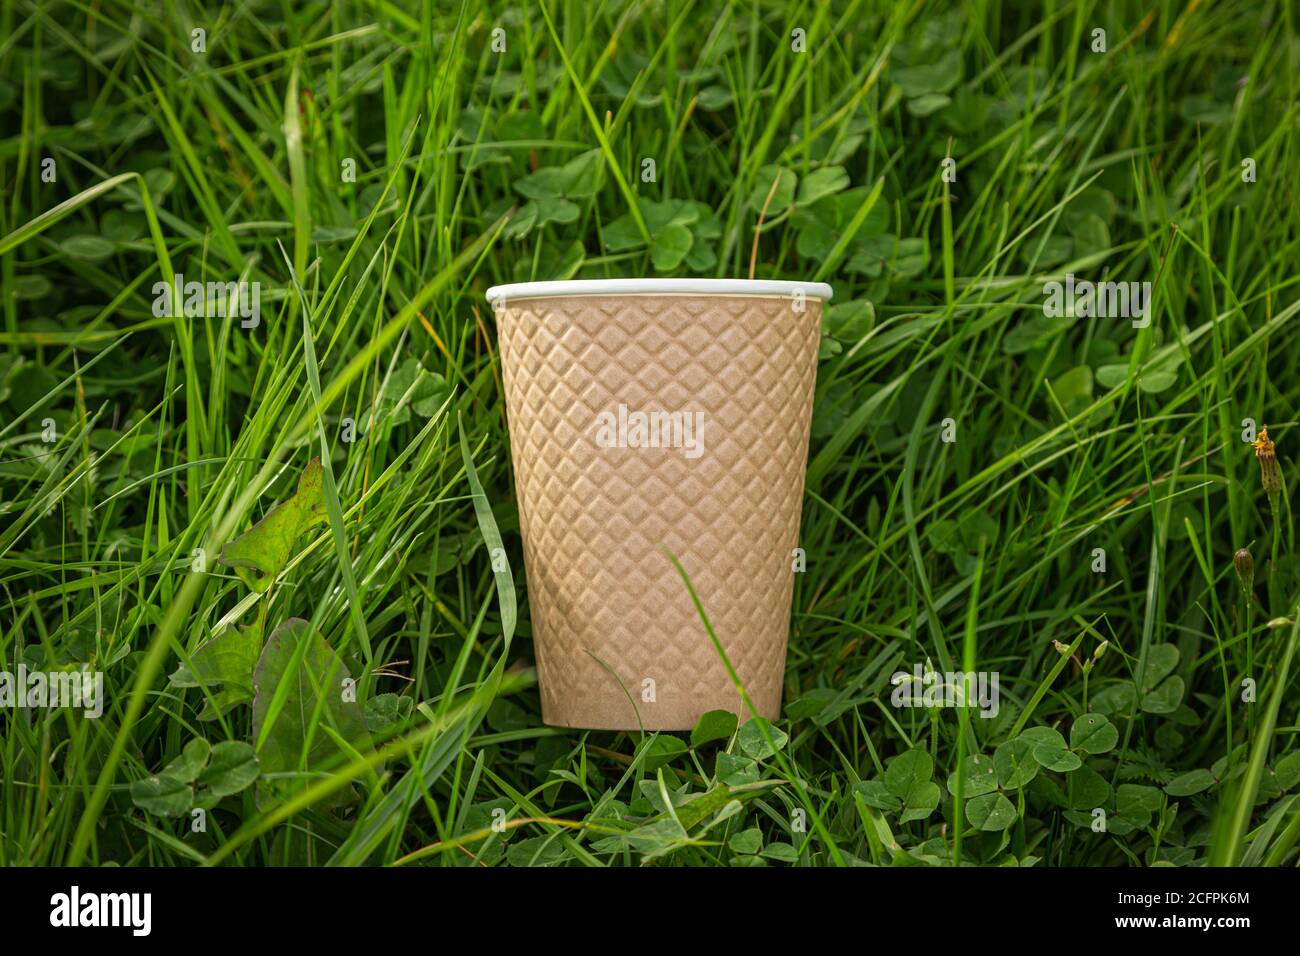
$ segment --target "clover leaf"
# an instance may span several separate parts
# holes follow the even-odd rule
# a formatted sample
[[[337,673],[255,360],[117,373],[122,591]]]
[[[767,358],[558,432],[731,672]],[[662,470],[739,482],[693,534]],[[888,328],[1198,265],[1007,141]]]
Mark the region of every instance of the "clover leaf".
[[[748,203],[757,212],[763,209],[766,202],[766,217],[771,218],[784,212],[794,203],[799,176],[793,171],[776,165],[767,165],[760,168],[757,173],[754,186],[748,197]],[[771,199],[767,200],[770,192]]]
[[[1118,732],[1114,725],[1104,716],[1096,713],[1089,713],[1081,716],[1073,723],[1070,734],[1070,749],[1091,754],[1103,754],[1114,748],[1118,741]]]
[[[589,198],[597,194],[603,184],[604,162],[600,149],[594,149],[583,153],[561,166],[543,167],[514,182],[513,189],[528,200],[505,227],[504,234],[509,238],[522,238],[535,229],[551,223],[570,223],[576,221],[580,213],[579,207],[572,200]]]
[[[643,197],[638,199],[637,207],[650,237],[649,250],[653,266],[660,272],[672,271],[684,263],[693,271],[702,272],[712,268],[717,260],[711,241],[721,236],[722,225],[711,209],[703,203],[687,200],[654,200]],[[613,253],[640,248],[646,245],[645,239],[632,213],[625,213],[603,229],[602,237],[606,251]]]
[[[225,741],[211,747],[203,738],[196,738],[185,745],[181,754],[167,765],[161,773],[130,783],[130,794],[134,804],[152,814],[162,816],[180,816],[194,808],[211,809],[223,798],[240,792],[254,782],[261,774],[261,768],[252,747],[243,741]]]
[[[933,771],[933,759],[926,750],[910,750],[892,759],[886,767],[884,778],[884,785],[892,795],[901,801],[903,811],[899,821],[903,823],[928,817],[938,804],[941,794],[940,788],[931,779]]]
[[[1017,817],[1015,807],[1005,795],[998,791],[977,796],[968,801],[965,810],[967,820],[979,830],[994,832],[1005,830],[1013,824]]]
[[[1144,686],[1141,701],[1141,708],[1145,713],[1166,714],[1173,713],[1182,701],[1185,689],[1182,678],[1171,673],[1178,664],[1180,653],[1175,645],[1168,643],[1152,645],[1148,652],[1146,667],[1143,676]]]

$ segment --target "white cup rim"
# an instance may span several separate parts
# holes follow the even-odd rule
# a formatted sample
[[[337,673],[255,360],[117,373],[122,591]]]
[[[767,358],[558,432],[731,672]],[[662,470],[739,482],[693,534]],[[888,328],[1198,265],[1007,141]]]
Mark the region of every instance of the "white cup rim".
[[[831,300],[833,289],[828,283],[800,281],[737,279],[631,278],[524,282],[495,286],[487,289],[486,298],[493,307],[503,301],[570,296],[657,295],[793,297],[800,294],[807,298]]]

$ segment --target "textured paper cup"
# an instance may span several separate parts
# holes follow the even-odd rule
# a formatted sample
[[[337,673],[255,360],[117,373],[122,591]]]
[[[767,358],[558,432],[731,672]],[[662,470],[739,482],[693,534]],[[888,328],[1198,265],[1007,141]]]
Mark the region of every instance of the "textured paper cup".
[[[747,717],[745,707],[668,552],[680,560],[734,669],[759,714],[771,719],[779,715],[823,301],[832,294],[825,284],[765,281],[664,279],[543,282],[494,287],[487,293],[497,317],[543,719],[547,724],[596,729],[689,729],[708,710],[725,709]]]

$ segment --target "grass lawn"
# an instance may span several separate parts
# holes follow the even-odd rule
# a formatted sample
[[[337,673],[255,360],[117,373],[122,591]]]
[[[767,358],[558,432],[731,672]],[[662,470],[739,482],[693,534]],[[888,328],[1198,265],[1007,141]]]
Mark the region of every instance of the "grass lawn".
[[[1300,852],[1300,562],[1292,510],[1300,435],[1300,33],[1290,2],[739,3],[726,0],[221,4],[1,0],[0,12],[0,721],[0,864],[797,865],[1296,865]],[[772,724],[710,715],[690,734],[582,732],[542,724],[495,322],[483,292],[506,281],[652,276],[825,280],[836,292],[824,316],[781,720]],[[23,706],[18,677],[68,681],[84,668],[103,675],[102,715],[83,707]],[[998,684],[986,708],[915,706],[958,670]]]

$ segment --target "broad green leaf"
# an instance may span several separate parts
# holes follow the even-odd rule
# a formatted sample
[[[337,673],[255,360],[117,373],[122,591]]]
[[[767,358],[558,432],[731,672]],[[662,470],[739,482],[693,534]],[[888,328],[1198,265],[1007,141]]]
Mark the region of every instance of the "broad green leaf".
[[[696,239],[718,239],[722,234],[722,223],[710,206],[698,201],[689,201],[685,204],[694,215],[689,223],[692,233]]]
[[[601,149],[597,148],[579,154],[560,167],[563,177],[563,195],[570,198],[587,198],[597,195],[603,187],[606,167]]]
[[[1077,769],[1082,763],[1081,758],[1068,748],[1048,743],[1034,744],[1032,752],[1034,760],[1045,769],[1056,772],[1067,772]]]
[[[437,413],[452,392],[443,375],[422,370],[411,398],[411,406],[415,413],[425,418],[431,417]]]
[[[1014,823],[1017,817],[1015,807],[1005,795],[995,792],[977,796],[967,801],[965,809],[967,820],[979,830],[993,832],[1005,830]]]
[[[913,787],[905,800],[902,812],[900,816],[900,823],[906,823],[914,820],[927,819],[937,806],[941,797],[941,791],[938,785],[932,782],[927,782]]]
[[[933,759],[926,750],[913,749],[893,758],[887,764],[884,776],[884,782],[890,792],[904,801],[913,788],[930,781],[933,773]]]
[[[261,771],[256,753],[251,745],[242,741],[224,741],[212,747],[210,763],[198,779],[201,798],[220,798],[242,791],[259,777]]]
[[[1279,759],[1274,768],[1277,784],[1283,793],[1300,782],[1300,750],[1295,750]]]
[[[202,681],[215,694],[212,701],[205,700],[204,710],[199,715],[199,720],[211,720],[225,713],[238,704],[253,699],[253,673],[262,648],[260,624],[254,623],[244,627],[232,627],[217,637],[205,642],[191,657],[191,665],[180,664],[169,679],[173,687],[198,687]]]
[[[768,843],[760,852],[763,857],[785,863],[794,864],[798,862],[799,858],[798,852],[793,845],[783,842]]]
[[[679,266],[690,250],[693,240],[691,233],[685,225],[669,224],[652,231],[652,242],[650,248],[651,260],[657,270],[663,272],[673,270]]]
[[[931,781],[933,770],[933,760],[926,750],[911,750],[892,759],[886,767],[884,782],[890,793],[903,802],[901,822],[926,818],[936,807],[941,796],[940,788]]]
[[[78,235],[66,239],[59,243],[60,251],[75,259],[97,261],[110,257],[116,250],[116,246],[113,242],[99,236],[89,235]]]
[[[668,734],[660,733],[649,739],[637,749],[642,756],[642,767],[649,772],[666,765],[687,752],[686,744],[679,738]]]
[[[742,854],[756,854],[760,852],[762,845],[762,837],[761,832],[757,827],[739,831],[728,840],[728,845],[734,852]]]
[[[540,836],[512,842],[507,851],[507,857],[512,867],[540,867],[553,866],[562,862],[565,856],[565,845],[551,836]],[[612,845],[606,850],[596,845],[593,846],[606,852],[615,852],[624,848],[620,837],[611,837]],[[660,845],[660,841],[649,840],[647,835],[646,842],[636,842],[636,848],[640,848]],[[673,828],[677,826],[674,821],[667,821]]]
[[[744,756],[721,751],[717,755],[715,763],[715,775],[719,781],[731,786],[741,786],[757,781],[759,777],[759,767],[754,759]]]
[[[1105,805],[1111,796],[1111,787],[1104,777],[1085,764],[1068,774],[1067,779],[1068,802],[1071,809],[1088,811]]]
[[[537,225],[540,209],[538,203],[531,201],[519,208],[502,230],[503,237],[507,239],[521,239],[527,236]]]
[[[1097,368],[1095,377],[1097,382],[1105,388],[1110,389],[1125,383],[1129,376],[1129,367],[1126,361],[1125,363],[1115,363],[1102,365]]]
[[[638,781],[637,788],[642,800],[652,808],[656,814],[662,815],[668,813],[669,805],[664,799],[664,794],[656,775]],[[684,804],[692,796],[688,782],[675,789],[668,789],[667,794],[673,808]],[[633,815],[647,815],[643,808],[638,807],[638,802],[634,800],[632,809]]]
[[[640,247],[645,243],[636,224],[635,218],[630,214],[624,214],[614,220],[603,228],[601,236],[605,250],[612,253],[624,251]]]
[[[580,213],[579,207],[566,199],[543,199],[537,200],[536,204],[539,208],[537,223],[539,227],[552,222],[564,224],[576,221]]]
[[[862,299],[832,304],[824,313],[823,325],[828,333],[836,339],[845,342],[857,342],[869,333],[875,323],[876,315],[874,304],[868,300]]]
[[[843,345],[834,339],[824,335],[820,338],[818,358],[819,361],[824,361],[842,353],[843,351]]]
[[[1034,746],[1033,741],[1018,737],[1000,744],[995,750],[994,760],[999,786],[1011,790],[1018,789],[1031,781],[1038,772],[1039,766],[1032,753]]]
[[[858,187],[825,198],[813,204],[797,206],[791,216],[791,223],[798,231],[796,247],[799,254],[821,262],[829,258],[843,234],[870,198],[873,191],[872,187]],[[868,239],[884,232],[891,220],[887,203],[874,202],[869,208],[864,221],[858,225],[850,250],[860,249]]]
[[[565,198],[587,198],[597,194],[602,186],[605,166],[600,149],[594,149],[580,154],[562,166],[542,168],[516,181],[513,187],[522,195],[531,200],[553,200]]]
[[[1116,791],[1116,811],[1123,819],[1138,828],[1145,828],[1149,823],[1153,814],[1159,810],[1163,803],[1163,795],[1157,787],[1134,784],[1120,784]]]
[[[220,561],[233,567],[248,586],[257,591],[265,591],[287,564],[292,555],[294,543],[308,528],[326,519],[325,500],[323,492],[323,470],[318,458],[313,458],[301,476],[295,494],[276,506],[248,531],[228,543],[221,550]]]
[[[756,175],[755,184],[748,198],[748,203],[757,215],[767,202],[766,217],[770,219],[785,211],[794,203],[799,176],[793,171],[776,165],[767,165],[760,168]],[[769,203],[768,195],[772,190],[775,182],[775,188]]]
[[[343,694],[344,682],[352,679],[349,671],[326,641],[303,619],[291,618],[278,627],[267,641],[254,674],[253,734],[262,771],[267,774],[338,768],[348,757],[328,731],[332,731],[360,753],[370,750],[370,741],[361,706]]]
[[[1155,369],[1140,373],[1138,381],[1139,388],[1144,392],[1155,394],[1166,391],[1176,383],[1178,375],[1177,369]]]
[[[412,411],[425,418],[433,416],[442,406],[451,391],[443,375],[427,371],[416,357],[408,357],[388,377],[372,417],[377,420],[387,415],[393,425],[402,424],[410,420]]]
[[[1068,413],[1075,414],[1092,402],[1093,394],[1093,375],[1091,367],[1087,365],[1079,365],[1060,375],[1051,382],[1052,388],[1058,400]]]
[[[1245,752],[1247,748],[1244,742],[1232,748],[1229,753],[1216,759],[1209,770],[1217,781],[1226,782],[1235,779],[1245,772],[1246,768]]]
[[[1031,741],[1035,746],[1045,744],[1063,748],[1067,746],[1065,739],[1061,733],[1054,728],[1042,726],[1028,728],[1019,735],[1022,739]]]
[[[1156,714],[1169,714],[1175,712],[1182,701],[1185,691],[1184,682],[1180,676],[1175,675],[1168,678],[1157,687],[1143,696],[1141,708],[1144,712]]]
[[[816,202],[820,199],[839,192],[848,187],[850,180],[844,168],[839,166],[827,166],[814,171],[802,180],[798,189],[798,204],[808,205]],[[778,192],[782,191],[778,186]]]
[[[1077,718],[1071,729],[1070,738],[1070,748],[1092,754],[1102,754],[1112,749],[1118,741],[1118,731],[1105,716],[1089,713]]]
[[[929,244],[924,238],[914,237],[900,240],[897,244],[893,258],[889,262],[890,268],[900,276],[913,277],[922,273],[927,267],[929,260]]]
[[[774,756],[774,751],[762,734],[765,728],[777,750],[783,749],[789,736],[764,718],[755,717],[745,723],[740,729],[738,736],[738,743],[741,750],[755,760],[764,760]]]
[[[692,238],[698,228],[701,238],[716,238],[721,232],[721,225],[707,205],[698,202],[677,200],[658,201],[641,197],[637,205],[652,239],[652,254],[658,246],[656,268],[664,270],[675,267],[693,246]],[[641,247],[646,243],[632,213],[625,213],[602,229],[602,240],[607,252],[617,252]]]
[[[699,273],[707,272],[713,269],[717,262],[716,252],[712,245],[702,240],[697,236],[692,243],[691,247],[684,261],[687,267],[692,271]]]
[[[188,784],[197,778],[207,764],[211,750],[207,741],[201,738],[196,738],[185,745],[181,754],[167,765],[160,776],[176,780]]]
[[[896,811],[902,808],[902,799],[891,792],[883,780],[871,780],[860,782],[853,787],[853,791],[861,796],[862,800],[869,806],[886,811]]]
[[[403,722],[410,717],[414,706],[413,698],[392,693],[385,693],[372,696],[365,703],[363,710],[368,729],[373,733]]]
[[[691,747],[698,747],[702,744],[716,740],[728,739],[735,732],[737,725],[737,718],[735,714],[729,711],[721,710],[714,710],[705,713],[700,717],[691,733]]]
[[[701,829],[701,835],[735,816],[743,810],[743,805],[741,801],[736,799],[731,799],[706,822]]]
[[[529,200],[560,198],[564,196],[565,177],[560,167],[543,167],[514,182],[514,189]]]
[[[163,775],[159,775],[132,782],[130,788],[131,798],[135,805],[155,815],[176,816],[186,813],[191,809],[193,801],[193,790],[187,782]]]
[[[503,231],[506,238],[517,239],[525,237],[533,230],[553,222],[562,224],[576,221],[580,214],[579,207],[566,199],[553,197],[533,200],[526,203],[510,221]]]
[[[1035,349],[1050,346],[1064,330],[1074,323],[1074,319],[1041,315],[1031,315],[1012,328],[1002,339],[1002,350],[1010,355],[1021,354]]]
[[[1115,714],[1128,714],[1132,709],[1136,701],[1136,690],[1134,685],[1127,681],[1121,681],[1107,686],[1099,690],[1092,698],[1090,702],[1090,709],[1097,713],[1106,715]]]
[[[1205,769],[1196,769],[1180,775],[1169,782],[1164,789],[1169,795],[1179,797],[1192,795],[1203,791],[1211,787],[1217,782],[1211,772]]]
[[[652,234],[657,230],[670,226],[695,226],[701,215],[701,210],[708,211],[708,207],[701,203],[673,199],[658,201],[643,199],[638,203],[648,228]]]
[[[12,285],[12,290],[16,299],[26,301],[42,299],[49,295],[53,286],[44,275],[26,275],[16,277]]]
[[[1149,649],[1146,666],[1143,676],[1143,681],[1147,689],[1153,688],[1158,684],[1176,668],[1180,657],[1177,647],[1170,643],[1153,644]]]
[[[993,758],[976,754],[967,758],[963,768],[963,796],[968,798],[994,792],[998,784],[996,767]],[[957,774],[954,772],[948,777],[947,788],[950,794],[956,795]]]
[[[1179,359],[1176,355],[1147,369],[1138,371],[1138,386],[1143,392],[1156,393],[1162,392],[1173,386],[1177,379],[1179,368]],[[1129,366],[1127,362],[1100,366],[1095,373],[1097,382],[1107,388],[1113,388],[1127,381],[1129,376]]]

